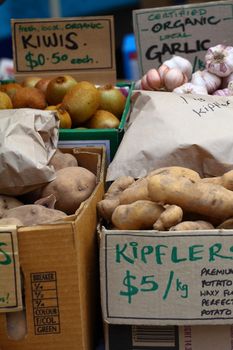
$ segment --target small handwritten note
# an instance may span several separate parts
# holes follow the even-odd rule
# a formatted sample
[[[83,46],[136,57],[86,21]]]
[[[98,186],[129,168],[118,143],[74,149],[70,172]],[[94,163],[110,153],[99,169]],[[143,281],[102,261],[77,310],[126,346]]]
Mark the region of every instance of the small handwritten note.
[[[20,310],[22,307],[22,302],[21,287],[19,265],[18,247],[17,240],[17,234],[16,230],[14,226],[7,226],[7,228],[0,227],[0,312],[6,312],[14,310]]]
[[[213,320],[217,325],[232,322],[233,318],[233,271],[232,267],[233,255],[232,231],[220,234],[217,230],[206,232],[177,232],[173,235],[164,232],[156,233],[148,233],[144,231],[134,233],[126,232],[122,234],[118,232],[106,231],[101,247],[102,301],[104,312],[104,319],[109,321],[134,324],[142,320],[147,324],[187,324],[187,322],[195,324],[207,324]]]
[[[148,69],[157,67],[163,63],[166,59],[170,59],[173,55],[177,55],[188,58],[193,66],[194,71],[204,68],[204,56],[208,48],[221,43],[232,45],[232,39],[233,5],[231,1],[216,1],[216,2],[175,6],[138,10],[133,10],[133,17],[134,31],[136,38],[139,62],[139,68],[144,75]]]
[[[101,70],[110,71],[115,69],[115,49],[113,19],[112,16],[105,16],[99,17],[92,17],[68,18],[59,20],[57,19],[44,19],[30,20],[26,19],[12,20],[13,55],[16,74],[20,75],[30,73],[35,74],[67,72],[67,74],[74,71],[78,72],[82,72],[86,70],[91,71]]]

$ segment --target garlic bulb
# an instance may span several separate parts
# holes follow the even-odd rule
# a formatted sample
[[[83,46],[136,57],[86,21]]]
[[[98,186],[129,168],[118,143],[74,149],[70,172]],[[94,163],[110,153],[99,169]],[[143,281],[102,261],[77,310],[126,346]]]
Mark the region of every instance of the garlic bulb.
[[[173,91],[175,88],[180,86],[187,82],[188,80],[187,76],[178,68],[170,68],[164,75],[164,85],[166,90],[169,91]]]
[[[230,81],[228,84],[227,88],[229,91],[230,95],[233,95],[233,81]]]
[[[206,83],[202,75],[202,71],[198,70],[199,71],[194,72],[192,75],[190,82],[195,85],[202,86],[204,86],[205,88],[206,84]]]
[[[141,90],[141,79],[137,80],[134,84],[134,89],[137,90]]]
[[[233,93],[230,89],[226,88],[222,89],[221,89],[214,91],[212,95],[223,96],[232,96],[233,94]]]
[[[189,82],[188,82],[174,89],[173,92],[180,94],[197,94],[208,95],[208,93],[206,87],[201,85],[194,85],[193,83]]]
[[[147,83],[153,90],[159,90],[161,87],[161,79],[157,69],[152,68],[146,73],[146,77]]]
[[[190,80],[192,75],[193,68],[191,62],[187,59],[180,56],[173,55],[172,58],[163,62],[164,65],[170,68],[178,68],[187,76],[188,80]]]
[[[219,44],[215,46],[208,49],[206,54],[205,57],[205,61],[206,69],[210,72],[215,74],[220,77],[225,77],[231,73],[233,72],[233,47]]]
[[[233,72],[227,76],[222,78],[222,82],[221,87],[224,88],[228,87],[229,82],[232,81],[233,81]]]
[[[142,77],[141,82],[141,89],[143,90],[147,90],[151,91],[153,90],[148,83],[146,74]]]
[[[166,65],[164,64],[163,64],[158,68],[158,72],[160,76],[161,83],[161,87],[164,87],[164,76],[170,68]]]

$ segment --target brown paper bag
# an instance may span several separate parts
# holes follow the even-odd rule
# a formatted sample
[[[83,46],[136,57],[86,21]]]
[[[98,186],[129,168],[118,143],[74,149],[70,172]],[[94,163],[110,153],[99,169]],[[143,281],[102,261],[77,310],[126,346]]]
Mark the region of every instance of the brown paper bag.
[[[41,186],[45,183],[52,181],[55,177],[55,170],[49,163],[57,148],[59,124],[59,120],[54,111],[49,111],[33,109],[10,109],[0,111],[0,194],[11,195],[16,196],[30,191]]]
[[[181,95],[174,93],[150,91],[134,91],[132,95],[132,109],[123,139],[112,162],[110,163],[107,173],[107,181],[111,181],[122,175],[128,175],[138,178],[145,176],[148,172],[159,167],[172,166],[183,166],[188,167],[198,172],[202,177],[207,176],[218,176],[229,170],[233,169],[233,96],[229,97],[221,96],[184,94],[186,95]]]

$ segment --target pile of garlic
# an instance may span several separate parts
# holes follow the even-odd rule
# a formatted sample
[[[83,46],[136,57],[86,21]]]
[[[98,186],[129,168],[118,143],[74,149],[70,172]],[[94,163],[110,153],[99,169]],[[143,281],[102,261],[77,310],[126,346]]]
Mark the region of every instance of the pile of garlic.
[[[220,44],[208,49],[204,58],[205,64],[205,70],[199,70],[193,73],[193,67],[188,59],[178,56],[174,56],[170,59],[165,61],[158,69],[152,68],[139,80],[135,84],[135,89],[149,90],[152,91],[163,90],[183,94],[191,93],[196,94],[204,94],[226,96],[233,95],[233,47]]]

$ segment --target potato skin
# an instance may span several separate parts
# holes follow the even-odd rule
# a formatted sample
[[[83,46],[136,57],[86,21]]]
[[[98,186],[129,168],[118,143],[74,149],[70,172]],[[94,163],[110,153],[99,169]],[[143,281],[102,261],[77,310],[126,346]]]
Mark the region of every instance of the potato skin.
[[[51,164],[54,168],[56,172],[57,171],[63,168],[68,167],[74,166],[78,166],[78,164],[77,160],[74,155],[73,155],[69,153],[64,153],[58,149],[57,149],[50,161],[50,166]]]
[[[155,175],[149,178],[148,183],[148,189],[151,200],[165,204],[174,204],[180,206],[184,211],[191,212],[207,216],[206,217],[223,220],[233,216],[233,192],[220,185],[199,181],[195,182],[185,177],[179,177],[172,175],[163,175]]]
[[[153,228],[156,230],[167,230],[171,227],[181,222],[183,217],[183,211],[179,206],[175,205],[167,205],[165,209],[161,214],[157,221],[154,223]]]
[[[148,229],[152,229],[153,224],[158,218],[161,214],[163,212],[164,208],[160,205],[151,201],[145,200],[138,200],[133,203],[129,204],[124,204],[117,206],[112,215],[112,222],[114,226],[118,229],[123,230],[133,230]]]
[[[56,178],[44,187],[42,193],[42,197],[46,197],[52,194],[56,197],[55,209],[62,211],[69,215],[74,214],[79,207],[81,203],[89,197],[93,191],[96,185],[96,176],[92,172],[85,168],[77,166],[79,167],[68,167],[61,169],[56,172]]]
[[[200,230],[210,230],[214,229],[214,226],[210,223],[206,221],[202,220],[199,220],[195,221],[184,221],[170,228],[169,231],[177,231]]]

